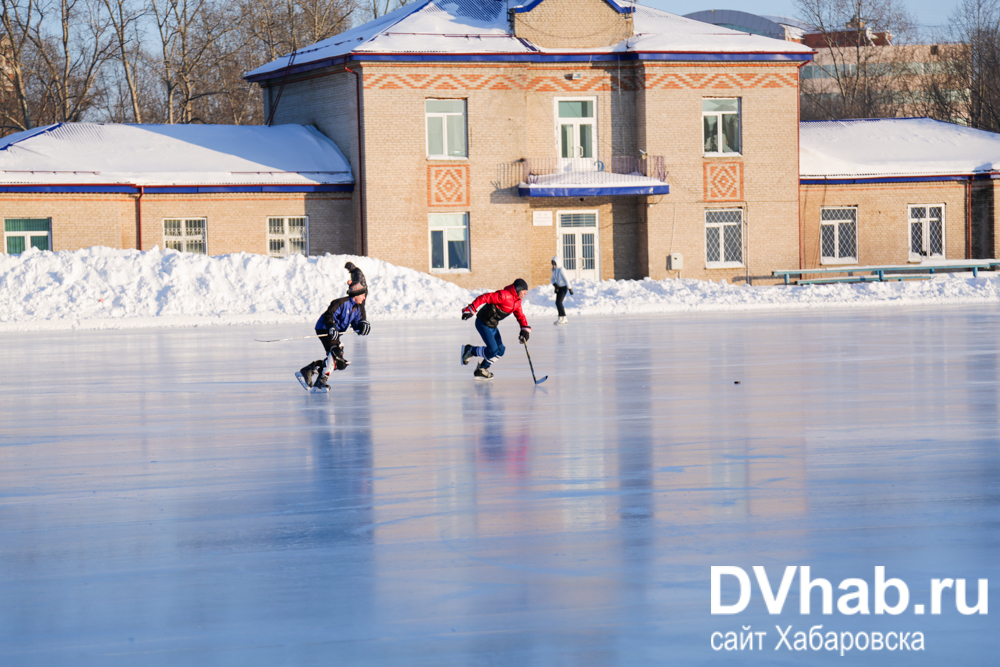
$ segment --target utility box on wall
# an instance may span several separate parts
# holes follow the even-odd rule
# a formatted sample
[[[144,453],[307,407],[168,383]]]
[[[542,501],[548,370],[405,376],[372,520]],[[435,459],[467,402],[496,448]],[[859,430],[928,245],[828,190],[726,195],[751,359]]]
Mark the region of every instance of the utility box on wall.
[[[667,256],[666,268],[670,271],[678,271],[683,270],[683,257],[681,253],[673,253]]]

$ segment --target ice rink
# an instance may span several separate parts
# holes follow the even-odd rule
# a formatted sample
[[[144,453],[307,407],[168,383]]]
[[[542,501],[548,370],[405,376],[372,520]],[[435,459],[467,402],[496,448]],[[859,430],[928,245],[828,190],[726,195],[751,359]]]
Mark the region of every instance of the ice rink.
[[[0,665],[11,666],[374,665],[566,667],[614,665],[996,665],[1000,641],[989,615],[958,613],[953,590],[945,593],[941,614],[930,614],[931,578],[965,578],[969,605],[976,605],[978,579],[989,578],[992,598],[1000,581],[1000,308],[874,309],[574,319],[564,328],[534,317],[530,347],[536,372],[550,379],[536,389],[512,321],[500,325],[509,350],[486,384],[459,363],[459,345],[478,341],[471,322],[374,322],[369,338],[346,337],[347,370],[334,376],[330,395],[309,395],[294,381],[293,372],[321,354],[316,340],[263,344],[253,339],[308,335],[311,325],[0,334],[2,435],[0,439]],[[818,625],[835,632],[924,633],[924,650],[778,651],[779,627],[805,632]],[[838,582],[859,577],[872,586],[876,565],[909,584],[910,605],[902,615],[846,615],[837,610]],[[798,575],[780,616],[769,615],[750,568],[764,565],[776,589],[786,566],[803,566],[833,583],[834,614],[821,614],[821,590],[813,591],[811,615],[801,614]],[[710,615],[712,565],[742,566],[754,582],[752,600],[741,615]],[[713,651],[713,633],[743,632],[766,632],[762,650]],[[737,586],[727,580],[723,603],[736,602]]]

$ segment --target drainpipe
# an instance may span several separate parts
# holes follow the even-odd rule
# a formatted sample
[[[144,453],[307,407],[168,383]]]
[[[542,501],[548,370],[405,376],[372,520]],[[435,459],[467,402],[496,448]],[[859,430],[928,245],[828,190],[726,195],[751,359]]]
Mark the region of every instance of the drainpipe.
[[[357,175],[359,202],[361,241],[361,255],[366,256],[366,213],[364,203],[364,179],[365,167],[362,134],[362,112],[361,107],[362,97],[361,92],[362,82],[358,73],[348,67],[345,66],[345,71],[349,72],[355,76],[356,82],[357,110],[358,164],[358,177]]]
[[[972,189],[974,176],[970,173],[968,181],[967,210],[967,250],[966,259],[972,259],[972,245],[971,241],[972,227]]]
[[[144,186],[138,186],[137,209],[137,249],[142,252],[142,197],[144,193]]]

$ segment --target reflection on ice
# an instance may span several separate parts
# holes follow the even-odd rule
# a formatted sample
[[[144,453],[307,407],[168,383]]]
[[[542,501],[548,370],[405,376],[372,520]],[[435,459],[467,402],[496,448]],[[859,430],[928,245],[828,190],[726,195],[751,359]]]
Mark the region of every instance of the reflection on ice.
[[[305,394],[291,376],[311,341],[264,347],[251,340],[264,331],[248,328],[4,335],[0,464],[0,663],[7,665],[174,664],[584,665],[774,663],[774,651],[733,656],[711,650],[709,635],[750,625],[775,635],[775,623],[853,630],[921,629],[929,637],[925,654],[856,654],[856,664],[987,664],[996,651],[987,616],[870,617],[769,615],[758,596],[739,617],[709,615],[710,565],[766,566],[774,579],[786,565],[811,565],[814,576],[870,578],[876,564],[912,583],[914,598],[927,599],[931,577],[998,578],[998,360],[994,342],[1000,311],[976,309],[586,319],[533,336],[532,359],[551,380],[533,388],[527,362],[512,349],[489,382],[477,382],[452,354],[468,332],[457,323],[382,323],[366,339],[348,338],[350,369],[336,374],[330,395]],[[795,665],[825,661],[827,655],[794,656]],[[296,335],[298,327],[270,327],[266,333]]]

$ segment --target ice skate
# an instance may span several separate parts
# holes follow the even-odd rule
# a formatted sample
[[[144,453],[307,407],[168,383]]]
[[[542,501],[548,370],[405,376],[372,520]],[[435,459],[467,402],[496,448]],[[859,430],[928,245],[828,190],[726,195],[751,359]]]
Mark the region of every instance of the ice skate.
[[[462,350],[461,357],[461,361],[463,365],[467,365],[469,363],[469,359],[473,357],[475,348],[470,345],[463,345]]]
[[[310,363],[295,374],[297,379],[303,387],[308,391],[311,389],[315,375],[314,364]]]
[[[489,380],[493,377],[492,373],[488,368],[484,367],[482,361],[474,372],[474,376],[477,378]]]
[[[311,389],[312,393],[329,393],[330,388],[327,380],[329,376],[323,373],[320,373]]]
[[[552,324],[557,325],[564,325],[568,323],[567,317],[563,316],[559,316],[557,320]]]

